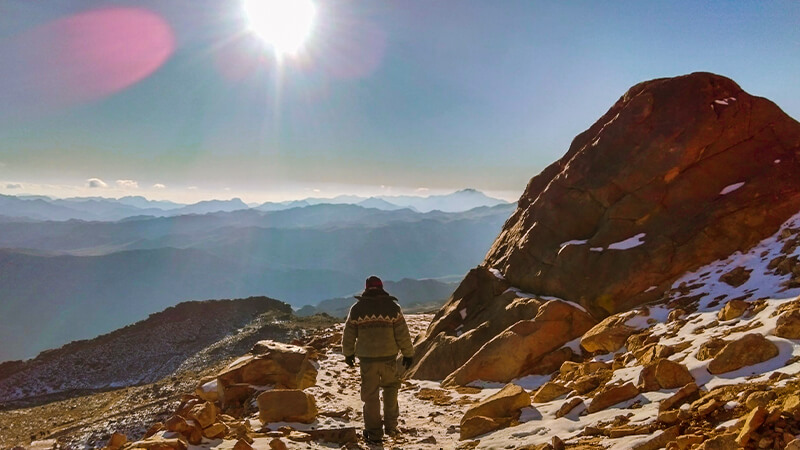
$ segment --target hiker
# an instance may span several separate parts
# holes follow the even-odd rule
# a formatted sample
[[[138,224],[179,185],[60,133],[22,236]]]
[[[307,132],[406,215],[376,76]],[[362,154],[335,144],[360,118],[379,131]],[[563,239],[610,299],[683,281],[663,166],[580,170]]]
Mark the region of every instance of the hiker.
[[[361,379],[361,398],[364,403],[363,414],[365,427],[364,434],[365,441],[380,442],[385,434],[394,437],[398,434],[398,419],[399,415],[398,394],[400,379],[396,362],[398,351],[402,352],[402,364],[406,370],[412,365],[414,351],[408,327],[396,298],[384,291],[381,279],[376,276],[370,276],[366,281],[366,288],[362,294],[355,296],[358,300],[351,308],[345,324],[342,341],[342,351],[349,366],[354,368],[355,356],[359,358]],[[379,388],[383,389],[384,411],[383,422],[381,419]]]

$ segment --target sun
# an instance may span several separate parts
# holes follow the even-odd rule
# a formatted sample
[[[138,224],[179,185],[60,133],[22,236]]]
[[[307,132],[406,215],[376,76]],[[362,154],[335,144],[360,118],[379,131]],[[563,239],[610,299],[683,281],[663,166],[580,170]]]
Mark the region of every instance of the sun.
[[[310,0],[242,0],[242,5],[249,23],[249,29],[271,47],[278,57],[295,55],[302,47],[311,33],[315,22],[316,10],[315,4]]]

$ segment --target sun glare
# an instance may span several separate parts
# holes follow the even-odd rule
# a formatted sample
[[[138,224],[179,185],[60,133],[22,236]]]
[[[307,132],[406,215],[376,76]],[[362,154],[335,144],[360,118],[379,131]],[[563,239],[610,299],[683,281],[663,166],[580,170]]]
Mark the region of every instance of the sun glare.
[[[313,28],[316,12],[316,8],[313,2],[309,0],[243,0],[243,8],[249,22],[249,29],[263,40],[266,44],[270,45],[277,56],[294,55],[300,50],[310,34]]]

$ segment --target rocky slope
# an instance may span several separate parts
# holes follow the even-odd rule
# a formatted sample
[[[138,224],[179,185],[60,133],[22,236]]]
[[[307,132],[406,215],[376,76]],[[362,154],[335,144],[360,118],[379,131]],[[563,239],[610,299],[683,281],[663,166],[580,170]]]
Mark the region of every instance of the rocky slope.
[[[24,400],[28,403],[43,401],[42,396],[61,397],[74,393],[151,383],[178,372],[203,369],[227,357],[245,352],[258,338],[288,338],[286,327],[280,324],[292,316],[291,306],[263,296],[237,300],[213,300],[198,302],[185,302],[152,315],[147,319],[94,339],[74,342],[57,349],[43,352],[33,360],[8,362],[0,365],[0,404]]]

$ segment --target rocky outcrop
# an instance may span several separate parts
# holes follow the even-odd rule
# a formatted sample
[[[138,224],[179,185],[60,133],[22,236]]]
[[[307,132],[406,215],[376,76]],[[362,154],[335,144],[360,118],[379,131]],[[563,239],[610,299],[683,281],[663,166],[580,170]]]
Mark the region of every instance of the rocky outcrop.
[[[409,372],[409,376],[419,379],[434,380],[442,380],[461,366],[485,344],[510,326],[521,320],[533,319],[545,301],[524,296],[510,288],[509,283],[496,276],[485,267],[478,267],[469,272],[446,304],[435,316],[423,340],[415,344],[415,363]]]
[[[534,319],[519,321],[480,348],[470,359],[444,380],[444,385],[464,385],[477,380],[507,382],[520,376],[537,372],[536,365],[546,355],[557,350],[563,345],[581,335],[594,325],[595,321],[584,311],[565,302],[554,300],[544,304]]]
[[[747,249],[771,234],[800,208],[800,181],[795,175],[800,169],[800,125],[768,100],[750,95],[729,79],[709,73],[696,74],[644,82],[632,87],[601,119],[574,139],[566,155],[532,179],[486,258],[485,265],[499,270],[510,284],[525,291],[578,302],[599,318],[658,298],[679,275],[739,250]]]

